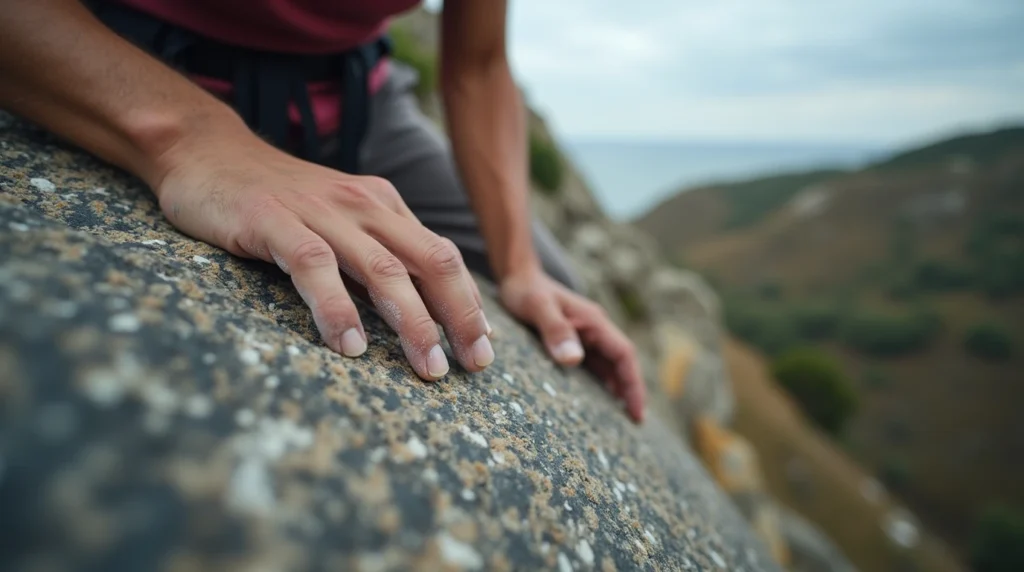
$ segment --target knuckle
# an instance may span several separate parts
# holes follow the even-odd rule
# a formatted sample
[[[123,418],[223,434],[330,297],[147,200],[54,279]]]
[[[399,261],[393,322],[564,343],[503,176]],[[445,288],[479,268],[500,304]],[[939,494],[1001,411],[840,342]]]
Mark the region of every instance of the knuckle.
[[[428,271],[437,276],[448,278],[453,278],[457,276],[461,276],[462,270],[462,261],[457,248],[450,242],[440,239],[435,239],[426,248],[424,252],[424,266]]]
[[[372,189],[357,181],[349,181],[339,182],[335,187],[332,197],[337,203],[349,209],[356,210],[366,210],[381,206],[378,198]]]
[[[405,266],[395,256],[388,252],[380,250],[372,250],[367,254],[366,265],[367,271],[370,276],[379,280],[399,280],[408,277],[408,272]]]
[[[246,227],[255,230],[263,226],[262,223],[268,219],[272,215],[279,212],[285,208],[284,204],[276,197],[270,196],[251,202],[244,211],[243,218],[243,222]]]
[[[333,251],[328,244],[321,239],[310,239],[302,242],[292,250],[290,264],[296,268],[314,268],[336,264],[335,256]]]
[[[353,303],[350,298],[346,295],[338,293],[338,294],[329,295],[318,302],[317,306],[320,311],[329,318],[342,319],[346,318],[355,312],[355,308]]]
[[[410,319],[408,326],[411,329],[417,331],[422,331],[435,334],[437,333],[437,327],[432,317],[428,314],[418,314]]]

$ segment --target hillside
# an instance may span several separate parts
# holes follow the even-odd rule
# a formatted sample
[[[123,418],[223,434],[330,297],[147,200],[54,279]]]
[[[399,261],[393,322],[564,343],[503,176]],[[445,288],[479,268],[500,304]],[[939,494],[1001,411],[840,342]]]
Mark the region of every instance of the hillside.
[[[853,456],[876,473],[932,527],[966,555],[973,523],[982,508],[991,504],[1024,508],[1024,419],[1018,413],[1024,399],[1024,201],[1024,126],[950,139],[899,154],[857,172],[827,171],[787,174],[690,190],[668,199],[636,222],[653,235],[671,259],[708,275],[723,294],[731,331],[773,356],[799,345],[814,345],[837,359],[855,386],[860,407],[838,439]]]

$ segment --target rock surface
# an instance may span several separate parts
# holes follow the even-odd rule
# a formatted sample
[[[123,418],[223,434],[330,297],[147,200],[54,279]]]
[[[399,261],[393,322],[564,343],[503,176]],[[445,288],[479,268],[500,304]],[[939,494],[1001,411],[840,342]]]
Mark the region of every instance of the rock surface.
[[[361,360],[344,359],[320,345],[310,316],[284,275],[272,266],[239,259],[179,234],[165,222],[151,196],[136,182],[0,114],[0,531],[0,570],[308,569],[313,570],[487,569],[628,570],[775,570],[771,558],[670,425],[654,417],[641,427],[632,425],[608,396],[583,373],[562,371],[543,358],[536,341],[488,300],[498,359],[486,373],[470,375],[457,369],[436,385],[420,382],[405,363],[395,337],[370,309],[361,308],[372,349]]]

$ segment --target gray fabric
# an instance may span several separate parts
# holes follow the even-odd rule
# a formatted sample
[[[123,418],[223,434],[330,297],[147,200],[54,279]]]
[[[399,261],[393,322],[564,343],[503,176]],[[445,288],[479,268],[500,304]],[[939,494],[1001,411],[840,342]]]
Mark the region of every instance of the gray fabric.
[[[418,79],[415,70],[396,62],[391,62],[392,68],[387,81],[372,98],[370,125],[362,147],[361,168],[363,174],[379,176],[388,180],[395,186],[409,207],[424,225],[439,235],[449,238],[458,246],[470,270],[492,278],[486,248],[459,177],[445,135],[421,112],[413,90]],[[538,221],[533,220],[533,241],[544,269],[555,279],[578,291],[584,290],[567,257],[549,230]]]

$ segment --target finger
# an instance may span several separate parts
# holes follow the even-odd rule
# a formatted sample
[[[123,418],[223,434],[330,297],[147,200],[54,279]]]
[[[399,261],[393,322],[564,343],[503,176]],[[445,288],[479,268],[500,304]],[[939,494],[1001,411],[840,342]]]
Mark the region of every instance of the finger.
[[[315,323],[326,345],[335,351],[349,357],[357,357],[367,350],[366,336],[356,308],[341,279],[334,251],[322,238],[307,228],[298,220],[289,216],[271,217],[256,234],[264,237],[264,241],[275,262],[290,276],[298,292],[312,312]]]
[[[527,314],[526,318],[537,327],[550,355],[561,365],[570,366],[578,365],[584,359],[584,351],[576,330],[566,317],[554,296],[550,292],[544,291],[528,295],[526,302]]]
[[[323,237],[340,259],[339,263],[350,277],[364,286],[371,301],[385,322],[397,333],[404,352],[417,375],[427,380],[436,380],[447,374],[449,366],[440,342],[440,338],[436,325],[411,281],[407,270],[400,260],[374,239],[359,229],[339,224],[337,217],[330,217],[326,212],[311,216],[312,229]]]
[[[376,177],[368,177],[375,193],[387,207],[397,214],[418,226],[423,225],[404,201],[399,193],[389,181]],[[483,305],[478,285],[466,267],[463,260],[464,274],[469,288],[477,305],[482,311]],[[492,334],[493,330],[484,315],[483,319],[488,338]],[[458,247],[449,239],[445,237],[439,237],[457,251]]]
[[[625,402],[630,416],[638,422],[643,420],[646,397],[646,389],[634,345],[604,313],[600,308],[591,302],[572,296],[567,296],[562,299],[563,306],[573,325],[579,329],[588,347],[597,352],[611,363],[616,380],[608,382],[616,395]]]
[[[494,361],[494,352],[487,334],[487,325],[482,308],[468,279],[468,272],[458,249],[451,241],[438,236],[420,224],[393,213],[382,213],[366,223],[367,230],[384,246],[398,257],[415,278],[429,309],[443,327],[457,359],[470,372],[480,371]]]

